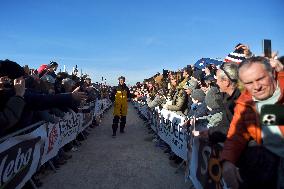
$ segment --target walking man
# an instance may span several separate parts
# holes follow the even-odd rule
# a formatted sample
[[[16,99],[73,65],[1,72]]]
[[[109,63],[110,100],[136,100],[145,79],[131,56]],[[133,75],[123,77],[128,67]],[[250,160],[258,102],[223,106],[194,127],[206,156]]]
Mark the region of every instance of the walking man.
[[[120,119],[120,133],[124,133],[124,127],[125,129],[127,110],[128,106],[127,101],[129,97],[130,99],[130,92],[128,87],[126,86],[125,81],[125,77],[121,76],[118,78],[119,82],[118,86],[114,87],[112,91],[111,98],[111,99],[114,103],[114,110],[113,115],[114,115],[112,127],[113,131],[113,135],[111,136],[115,137],[116,136],[116,132],[118,128],[118,124]]]

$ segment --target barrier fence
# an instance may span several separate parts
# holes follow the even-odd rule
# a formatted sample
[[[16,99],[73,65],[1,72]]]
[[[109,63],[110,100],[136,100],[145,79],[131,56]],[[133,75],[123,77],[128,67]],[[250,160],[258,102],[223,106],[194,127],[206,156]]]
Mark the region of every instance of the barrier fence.
[[[134,102],[134,105],[138,110],[142,116],[150,122],[152,130],[159,136],[159,138],[169,145],[172,151],[186,162],[186,170],[185,175],[186,179],[191,181],[196,189],[204,189],[202,188],[211,189],[227,189],[226,185],[222,178],[221,169],[220,162],[219,164],[220,153],[222,149],[222,145],[214,145],[210,144],[207,140],[198,137],[194,137],[189,133],[182,127],[186,121],[186,117],[181,116],[174,112],[169,111],[164,109],[160,109],[156,107],[154,110],[150,110],[146,104],[142,102],[143,103]]]
[[[0,139],[0,189],[17,188],[22,188],[26,182],[30,180],[32,176],[38,169],[42,165],[57,155],[59,149],[76,138],[78,134],[85,130],[92,122],[95,116],[100,116],[112,103],[107,99],[102,99],[83,107],[82,109],[82,113],[76,113],[71,110],[57,123],[53,124],[52,123],[40,122],[27,128],[11,134]]]

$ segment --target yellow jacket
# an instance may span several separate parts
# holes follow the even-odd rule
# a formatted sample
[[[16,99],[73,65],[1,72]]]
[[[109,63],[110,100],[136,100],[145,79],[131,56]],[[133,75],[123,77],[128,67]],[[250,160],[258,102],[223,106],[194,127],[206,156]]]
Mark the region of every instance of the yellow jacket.
[[[127,99],[130,98],[130,93],[128,88],[125,84],[123,85],[119,85],[113,89],[111,97],[111,100],[114,101],[114,110],[113,115],[116,116],[126,116],[127,114],[127,110],[128,106]]]

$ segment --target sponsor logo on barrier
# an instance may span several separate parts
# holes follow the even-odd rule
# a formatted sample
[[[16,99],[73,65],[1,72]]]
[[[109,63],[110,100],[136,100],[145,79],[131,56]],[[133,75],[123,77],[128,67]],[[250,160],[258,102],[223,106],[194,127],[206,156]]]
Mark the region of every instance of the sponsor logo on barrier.
[[[0,168],[0,188],[14,188],[24,179],[30,168],[33,160],[33,156],[35,147],[38,141],[40,141],[41,137],[38,137],[33,139],[24,141],[14,146],[13,146],[0,154],[0,161],[1,159]]]
[[[77,135],[79,130],[80,125],[80,121],[79,117],[81,117],[73,112],[71,113],[67,113],[63,120],[62,119],[59,123],[60,138],[59,142],[59,146],[62,146],[73,140]]]
[[[55,143],[57,140],[59,136],[58,131],[56,125],[53,125],[52,130],[51,128],[50,134],[48,138],[48,143],[49,141],[48,146],[48,148],[47,153],[48,153],[52,150],[53,150]]]

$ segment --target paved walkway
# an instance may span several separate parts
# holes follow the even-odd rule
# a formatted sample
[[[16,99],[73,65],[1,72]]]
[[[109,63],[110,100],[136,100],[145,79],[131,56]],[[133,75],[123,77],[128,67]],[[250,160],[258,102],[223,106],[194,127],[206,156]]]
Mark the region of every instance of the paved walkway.
[[[184,189],[188,188],[184,181],[184,176],[182,172],[175,174],[175,168],[171,167],[169,163],[168,156],[164,154],[162,150],[154,146],[154,143],[150,141],[148,131],[143,124],[143,121],[138,117],[137,113],[132,104],[129,104],[128,115],[127,120],[126,133],[122,134],[118,133],[116,138],[111,138],[112,128],[111,130],[112,118],[112,109],[106,113],[100,126],[93,129],[87,140],[83,141],[79,151],[73,153],[73,157],[55,173],[51,173],[42,179],[44,184],[42,188],[47,189],[136,189]]]

